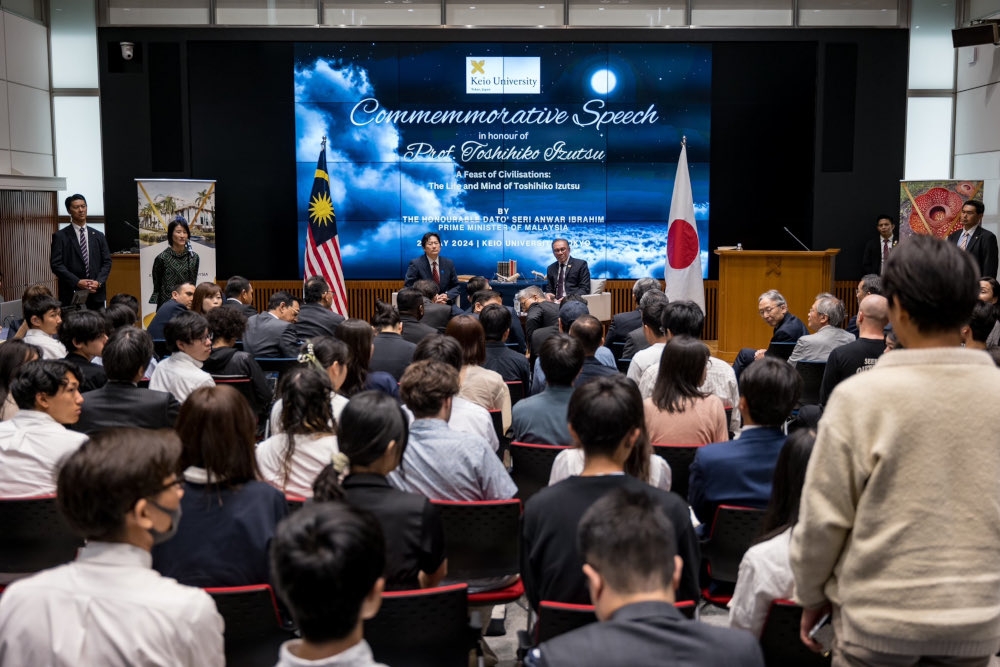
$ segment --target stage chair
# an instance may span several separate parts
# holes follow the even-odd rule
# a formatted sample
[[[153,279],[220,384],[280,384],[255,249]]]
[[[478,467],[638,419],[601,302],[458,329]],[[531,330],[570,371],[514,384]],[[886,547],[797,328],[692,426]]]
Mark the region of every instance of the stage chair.
[[[427,589],[387,592],[383,594],[381,607],[377,615],[364,623],[364,635],[371,647],[376,661],[395,667],[467,667],[471,650],[477,645],[480,629],[469,624],[466,583]]]
[[[814,653],[801,642],[799,634],[802,608],[790,600],[779,599],[771,603],[760,640],[766,667],[784,667],[791,665],[806,667],[829,667],[832,661],[830,656]]]
[[[702,597],[709,603],[723,607],[727,606],[731,596],[732,587],[737,579],[739,565],[745,553],[760,533],[760,527],[764,514],[764,510],[753,508],[729,505],[720,505],[717,509],[709,531],[708,539],[702,543],[702,562],[709,580],[702,590]]]
[[[283,625],[274,593],[270,585],[262,584],[248,586],[205,588],[206,592],[212,597],[225,623],[224,635],[226,664],[250,667],[270,667],[276,662],[280,644],[295,637],[291,630]]]
[[[768,356],[773,356],[781,359],[787,361],[795,347],[796,342],[772,342],[769,345],[765,353]]]
[[[535,493],[547,486],[553,462],[560,452],[570,447],[561,445],[538,444],[518,442],[511,442],[509,449],[512,461],[512,478],[518,488],[517,498],[524,504]]]
[[[519,575],[520,561],[520,534],[521,502],[516,499],[462,502],[458,501],[432,500],[442,518],[448,562],[447,582],[471,582],[487,578],[517,576],[517,580],[504,587],[488,591],[469,593],[469,605],[504,604],[518,600],[524,593],[524,587]]]
[[[689,486],[689,470],[698,450],[703,444],[693,445],[659,444],[653,443],[653,453],[662,457],[670,465],[672,478],[671,485],[671,491],[679,495],[686,500]]]
[[[5,585],[41,570],[69,562],[75,559],[78,549],[83,546],[83,540],[74,534],[57,508],[54,494],[20,499],[0,499],[0,584]]]

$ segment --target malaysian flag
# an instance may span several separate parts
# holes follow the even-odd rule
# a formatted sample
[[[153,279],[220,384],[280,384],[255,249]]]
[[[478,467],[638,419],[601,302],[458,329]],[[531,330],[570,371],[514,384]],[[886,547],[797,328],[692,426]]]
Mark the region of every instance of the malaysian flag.
[[[326,141],[324,136],[318,161],[308,207],[308,237],[306,242],[304,280],[314,275],[320,275],[326,280],[334,296],[332,309],[345,317],[348,316],[346,290],[342,268],[341,255],[335,212],[331,198],[325,151]]]

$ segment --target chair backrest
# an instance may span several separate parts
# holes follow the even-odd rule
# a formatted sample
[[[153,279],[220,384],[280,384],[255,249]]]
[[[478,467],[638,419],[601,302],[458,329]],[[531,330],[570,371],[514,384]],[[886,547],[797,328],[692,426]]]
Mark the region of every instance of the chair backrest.
[[[504,433],[501,410],[489,410],[489,412],[496,435],[497,435],[498,441],[502,443],[504,439]]]
[[[805,667],[828,667],[831,663],[831,657],[811,652],[801,641],[799,635],[802,608],[789,600],[773,600],[769,609],[760,640],[766,667],[783,667],[790,665]]]
[[[303,496],[286,492],[285,495],[285,500],[289,513],[301,509],[304,505],[307,499]]]
[[[616,341],[607,346],[610,348],[610,349],[616,362],[620,359],[623,353],[625,345],[625,341]]]
[[[520,529],[521,503],[518,499],[487,501],[463,502],[436,500],[431,501],[437,508],[442,519],[448,563],[448,578],[461,581],[518,574],[520,566]]]
[[[632,360],[631,358],[617,358],[616,363],[617,368],[622,374],[627,374],[630,365]]]
[[[0,583],[8,583],[22,576],[71,561],[75,558],[78,549],[83,546],[83,540],[74,534],[56,506],[55,495],[21,499],[0,499]]]
[[[290,357],[286,358],[282,357],[277,358],[261,357],[255,357],[255,360],[265,373],[276,373],[280,375],[297,364],[299,360],[295,357]]]
[[[547,486],[553,463],[558,453],[570,447],[559,445],[537,444],[518,442],[512,442],[509,449],[512,462],[512,478],[518,488],[517,498],[524,502],[538,491]]]
[[[265,407],[256,405],[258,400],[253,389],[251,378],[246,375],[212,375],[212,378],[216,385],[228,385],[239,391],[247,400],[256,413]]]
[[[802,380],[802,389],[799,401],[799,405],[818,405],[820,400],[820,391],[823,377],[825,372],[826,362],[810,362],[798,361],[796,364],[796,369]]]
[[[765,353],[768,356],[776,357],[786,361],[790,356],[796,344],[795,342],[771,342],[768,347]]]
[[[753,508],[728,505],[719,505],[712,523],[707,541],[703,543],[702,550],[703,559],[707,564],[708,572],[713,580],[736,583],[739,565],[745,553],[755,539],[759,536],[761,523],[764,515],[764,510]]]
[[[671,468],[671,491],[679,495],[686,500],[689,486],[689,472],[690,466],[694,459],[698,449],[703,445],[690,444],[686,445],[660,444],[653,444],[653,453],[665,459]]]
[[[537,630],[537,643],[541,643],[560,635],[597,621],[593,605],[574,604],[543,600],[539,604]]]
[[[396,667],[467,667],[469,653],[478,637],[478,628],[474,630],[469,626],[466,583],[435,588],[384,593],[380,610],[374,618],[364,621],[364,635],[371,647],[376,661]]]
[[[159,361],[170,355],[170,351],[168,347],[165,339],[153,339],[154,350],[154,354]]]
[[[205,588],[206,592],[212,597],[225,624],[224,636],[226,664],[253,667],[275,664],[281,643],[293,637],[292,632],[283,626],[276,599],[270,585],[261,584],[248,586]]]
[[[523,381],[506,381],[505,383],[508,387],[510,393],[512,406],[517,404],[516,403],[520,400],[525,397],[525,389]]]

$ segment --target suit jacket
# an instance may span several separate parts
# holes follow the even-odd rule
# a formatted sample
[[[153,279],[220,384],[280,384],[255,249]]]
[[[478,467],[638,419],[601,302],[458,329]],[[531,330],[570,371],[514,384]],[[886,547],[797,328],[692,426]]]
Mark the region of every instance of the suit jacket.
[[[710,525],[714,518],[716,508],[721,504],[732,504],[764,509],[769,501],[776,462],[786,437],[779,429],[763,427],[743,430],[738,439],[704,446],[699,448],[690,467],[688,498],[690,505],[701,522]]]
[[[317,336],[335,336],[336,327],[346,318],[317,303],[309,303],[301,306],[296,323],[290,323],[282,332],[280,341],[281,357],[298,357],[301,342]]]
[[[881,274],[882,252],[882,239],[880,235],[878,238],[870,239],[867,243],[864,250],[862,262],[863,270],[864,274]],[[898,237],[894,234],[890,241],[890,248],[895,247],[898,242]]]
[[[57,277],[59,298],[64,306],[70,304],[78,282],[83,279],[94,279],[100,284],[97,292],[89,295],[87,301],[87,309],[98,309],[103,307],[106,297],[106,284],[111,268],[111,254],[104,234],[86,225],[89,264],[85,267],[78,237],[77,228],[73,223],[53,234],[50,251],[50,268]]]
[[[281,335],[290,323],[280,319],[266,311],[248,318],[246,329],[243,335],[243,349],[255,357],[277,358],[282,356],[281,347]]]
[[[229,298],[223,302],[222,306],[236,309],[243,313],[248,319],[257,315],[258,313],[256,309],[253,305],[243,303],[237,299]]]
[[[633,330],[627,335],[621,358],[626,359],[634,358],[635,354],[651,346],[646,338],[641,322],[639,328]]]
[[[444,333],[446,327],[452,316],[452,310],[450,306],[443,304],[438,304],[425,299],[424,306],[424,315],[420,322],[433,328],[439,333]]]
[[[567,258],[567,268],[565,272],[565,296],[576,294],[583,295],[590,294],[591,288],[589,267],[586,261],[571,257]],[[558,274],[558,262],[554,262],[547,267],[546,277],[547,281],[546,292],[556,294],[556,285]]]
[[[87,360],[84,356],[71,352],[64,358],[76,367],[80,376],[80,384],[79,391],[82,393],[99,388],[105,385],[108,381],[104,367]]]
[[[760,647],[755,637],[746,631],[717,627],[688,619],[670,603],[658,601],[645,601],[626,605],[620,608],[605,622],[592,623],[544,642],[537,650],[530,653],[525,665],[532,667],[603,667],[609,665],[628,665],[632,667],[658,667],[665,664],[704,667],[763,667],[764,663]]]
[[[426,336],[438,332],[435,328],[427,325],[427,324],[409,315],[400,314],[400,318],[403,325],[403,330],[402,335],[403,339],[415,344],[417,344]]]
[[[138,387],[131,383],[125,383],[112,380],[102,387],[84,394],[84,401],[79,421],[67,427],[75,431],[90,434],[105,428],[126,426],[152,429],[173,428],[180,405],[170,393]]]
[[[826,362],[831,352],[838,347],[856,341],[854,335],[843,329],[827,324],[814,334],[804,335],[799,338],[788,360],[794,366],[797,361],[812,362]]]
[[[772,337],[770,342],[796,342],[803,336],[808,335],[808,329],[802,321],[791,313],[787,313],[782,321],[774,328]]]
[[[641,312],[637,309],[618,314],[613,317],[605,339],[605,345],[610,348],[612,344],[617,342],[624,343],[626,342],[630,333],[637,329],[641,329],[642,325]]]
[[[411,362],[416,345],[404,339],[398,334],[390,332],[379,332],[374,339],[374,350],[369,367],[370,371],[383,371],[389,373],[398,381],[406,368]]]
[[[449,303],[455,303],[459,293],[459,280],[453,262],[446,258],[439,256],[437,261],[440,275],[440,292],[447,294]],[[434,280],[429,260],[426,255],[422,255],[410,261],[405,278],[404,287],[412,287],[417,280]]]
[[[552,326],[558,324],[559,309],[559,305],[553,302],[545,301],[541,301],[532,305],[528,310],[526,314],[525,325],[524,329],[527,342],[530,346],[535,331],[540,328]],[[537,355],[537,349],[532,353]]]
[[[983,228],[981,224],[975,228],[965,250],[977,260],[981,275],[996,278],[998,270],[998,244],[996,236],[991,232]],[[948,236],[948,241],[957,244],[959,243],[964,230],[960,229]]]
[[[154,340],[164,338],[164,329],[166,324],[178,314],[189,310],[174,299],[171,299],[158,308],[153,319],[148,326],[147,331]]]

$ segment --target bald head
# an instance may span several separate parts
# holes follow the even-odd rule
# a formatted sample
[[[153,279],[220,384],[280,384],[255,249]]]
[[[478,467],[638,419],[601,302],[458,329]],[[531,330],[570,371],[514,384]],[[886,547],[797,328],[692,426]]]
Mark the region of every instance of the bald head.
[[[889,320],[889,308],[887,299],[882,295],[870,294],[860,301],[858,318],[859,338],[883,338],[883,330]]]

